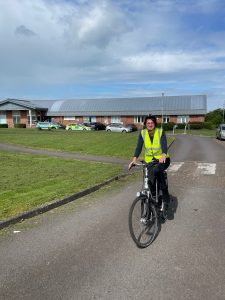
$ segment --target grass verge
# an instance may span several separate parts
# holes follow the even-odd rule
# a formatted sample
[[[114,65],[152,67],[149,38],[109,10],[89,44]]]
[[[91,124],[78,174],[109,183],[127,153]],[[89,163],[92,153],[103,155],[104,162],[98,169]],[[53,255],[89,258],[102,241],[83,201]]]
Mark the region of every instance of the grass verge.
[[[215,137],[216,135],[216,134],[215,130],[204,129],[201,129],[197,130],[188,130],[187,129],[186,134],[193,135],[205,136],[210,137]],[[182,134],[184,133],[184,129],[180,130],[182,129],[177,129],[175,132],[175,134]],[[172,130],[171,132],[168,133],[172,134]]]
[[[0,153],[1,176],[0,185],[0,221],[10,217],[54,200],[59,199],[87,188],[102,182],[116,175],[121,171],[122,167],[117,165],[106,164],[100,163],[66,159],[62,159],[43,156],[36,156],[28,154],[23,154],[9,153],[2,151]]]

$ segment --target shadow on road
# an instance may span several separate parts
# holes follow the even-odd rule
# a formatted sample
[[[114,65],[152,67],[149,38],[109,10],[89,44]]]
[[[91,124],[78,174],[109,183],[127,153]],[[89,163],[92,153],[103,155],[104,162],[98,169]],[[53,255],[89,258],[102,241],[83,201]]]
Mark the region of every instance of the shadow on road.
[[[170,195],[170,203],[168,212],[168,216],[167,219],[169,220],[173,220],[174,218],[174,216],[177,210],[178,204],[178,202],[177,197],[176,197],[172,195]]]
[[[168,210],[167,218],[166,220],[160,217],[159,216],[158,223],[158,230],[154,240],[157,239],[157,238],[160,233],[162,227],[162,223],[163,225],[166,221],[173,220],[175,218],[175,214],[177,210],[178,205],[178,201],[177,197],[174,196],[170,194],[170,202]]]

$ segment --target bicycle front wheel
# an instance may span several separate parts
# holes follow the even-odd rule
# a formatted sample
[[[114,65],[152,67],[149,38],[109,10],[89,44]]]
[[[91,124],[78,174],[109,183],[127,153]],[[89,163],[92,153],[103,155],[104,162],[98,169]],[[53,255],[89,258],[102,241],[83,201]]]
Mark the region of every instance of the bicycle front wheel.
[[[131,236],[134,241],[138,247],[144,248],[150,245],[153,241],[157,233],[158,227],[158,221],[157,214],[155,206],[151,202],[150,205],[146,196],[140,196],[135,199],[132,204],[130,208],[129,215],[129,228]]]

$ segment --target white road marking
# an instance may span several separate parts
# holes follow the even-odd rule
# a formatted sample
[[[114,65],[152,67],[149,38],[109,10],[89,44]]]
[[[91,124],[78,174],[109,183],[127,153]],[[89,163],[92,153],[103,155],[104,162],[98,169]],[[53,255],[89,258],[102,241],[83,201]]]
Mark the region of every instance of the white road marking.
[[[172,162],[168,169],[169,172],[177,172],[184,163],[184,162],[175,163],[177,162],[173,163]]]
[[[195,169],[194,174],[195,176],[204,175],[215,175],[216,171],[216,163],[195,163],[195,166],[193,170]],[[172,162],[168,169],[168,172],[173,173],[178,172],[180,168],[184,165],[184,162]]]
[[[197,172],[199,168],[201,174],[208,175],[214,175],[216,172],[216,163],[198,163]]]

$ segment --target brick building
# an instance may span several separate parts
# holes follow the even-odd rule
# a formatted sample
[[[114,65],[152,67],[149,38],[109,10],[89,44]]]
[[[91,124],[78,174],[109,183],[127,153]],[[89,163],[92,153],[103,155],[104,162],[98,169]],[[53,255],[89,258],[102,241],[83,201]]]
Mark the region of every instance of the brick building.
[[[142,126],[144,117],[150,113],[157,116],[160,124],[163,119],[163,123],[172,122],[176,124],[183,123],[198,123],[204,122],[205,116],[207,112],[207,99],[205,95],[189,95],[185,96],[172,96],[150,97],[123,98],[89,99],[50,100],[33,100],[29,101],[14,99],[8,99],[0,101],[0,124],[8,124],[8,127],[14,127],[14,124],[19,123],[26,124],[26,127],[33,127],[39,121],[49,120],[54,122],[58,122],[66,124],[72,123],[93,122],[101,122],[106,124],[113,123],[119,123],[128,124],[133,123],[140,127]]]

